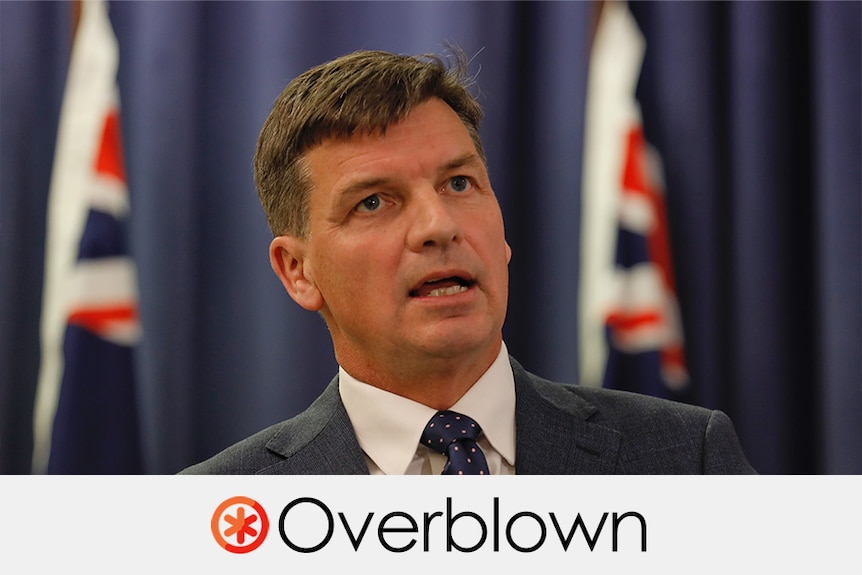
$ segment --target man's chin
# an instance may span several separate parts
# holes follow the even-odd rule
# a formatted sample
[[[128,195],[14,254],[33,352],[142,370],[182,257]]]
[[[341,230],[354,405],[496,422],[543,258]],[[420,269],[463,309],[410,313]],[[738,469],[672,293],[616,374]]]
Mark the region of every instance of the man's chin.
[[[499,350],[502,339],[500,333],[491,333],[487,328],[480,330],[462,327],[453,329],[441,329],[429,330],[420,341],[415,342],[417,351],[423,352],[431,359],[455,359],[480,356],[491,353],[496,354]]]

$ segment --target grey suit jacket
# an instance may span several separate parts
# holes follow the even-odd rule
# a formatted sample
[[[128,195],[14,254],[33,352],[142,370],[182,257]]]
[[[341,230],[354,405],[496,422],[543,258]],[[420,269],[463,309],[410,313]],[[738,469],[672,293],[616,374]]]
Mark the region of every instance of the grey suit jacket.
[[[755,473],[744,455],[730,419],[722,412],[630,393],[554,383],[531,374],[510,358],[514,374],[516,397],[516,474],[728,474]],[[270,427],[181,472],[189,474],[368,474],[368,469],[348,416],[340,398],[337,376],[307,410],[293,418]]]

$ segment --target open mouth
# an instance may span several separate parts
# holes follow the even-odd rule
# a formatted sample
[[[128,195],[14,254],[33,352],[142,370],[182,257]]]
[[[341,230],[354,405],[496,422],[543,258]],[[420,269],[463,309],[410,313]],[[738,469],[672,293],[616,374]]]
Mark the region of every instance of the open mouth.
[[[471,286],[475,284],[475,281],[456,276],[452,276],[435,280],[427,281],[410,291],[410,297],[437,297],[457,294],[468,290]]]

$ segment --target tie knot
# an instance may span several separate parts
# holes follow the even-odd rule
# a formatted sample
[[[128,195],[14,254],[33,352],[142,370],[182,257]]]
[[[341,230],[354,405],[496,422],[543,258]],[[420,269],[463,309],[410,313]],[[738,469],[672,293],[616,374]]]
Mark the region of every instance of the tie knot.
[[[485,475],[489,474],[487,462],[483,452],[476,441],[481,431],[480,426],[472,419],[465,415],[446,410],[436,413],[427,424],[421,438],[421,443],[431,449],[447,456],[447,461],[441,474],[448,475],[461,475],[466,474]]]
[[[449,444],[466,439],[476,441],[481,431],[480,427],[471,417],[449,410],[439,412],[433,416],[426,426],[421,438],[422,444],[440,453],[446,454]]]

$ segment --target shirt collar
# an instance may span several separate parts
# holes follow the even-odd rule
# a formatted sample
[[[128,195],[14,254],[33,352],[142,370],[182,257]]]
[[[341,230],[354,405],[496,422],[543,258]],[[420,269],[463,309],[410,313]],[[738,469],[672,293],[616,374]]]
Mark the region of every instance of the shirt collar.
[[[339,389],[342,401],[353,425],[359,444],[367,456],[387,475],[403,474],[415,455],[423,429],[436,410],[425,405],[359,381],[339,366]],[[467,415],[477,421],[489,443],[510,465],[514,465],[515,453],[515,405],[514,378],[505,343],[497,357],[488,369],[451,409]]]

